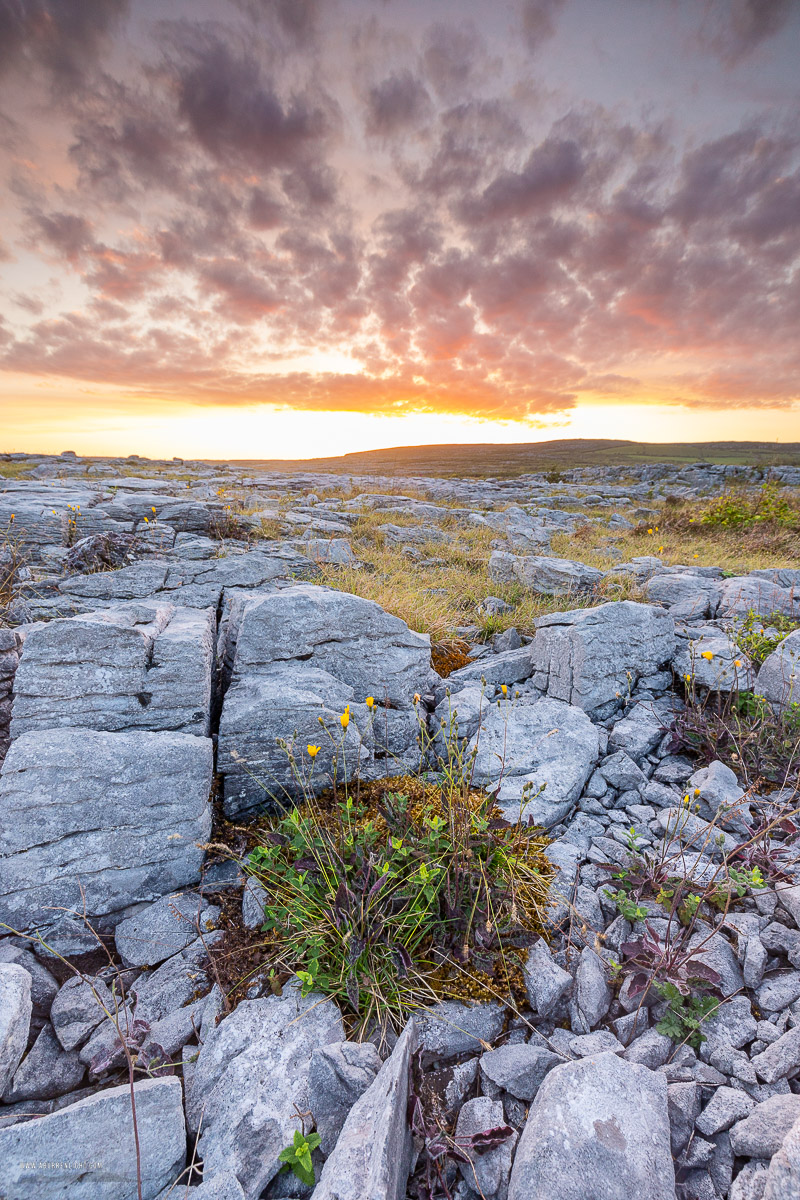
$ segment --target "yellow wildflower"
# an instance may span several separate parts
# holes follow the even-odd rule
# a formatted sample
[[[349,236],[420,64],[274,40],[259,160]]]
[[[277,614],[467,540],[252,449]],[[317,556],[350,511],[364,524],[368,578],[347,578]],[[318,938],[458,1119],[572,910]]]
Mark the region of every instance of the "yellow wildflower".
[[[653,530],[652,528],[648,528],[647,532],[650,536],[651,535],[653,534]]]
[[[371,709],[374,705],[375,701],[373,696],[368,696],[365,702],[367,707]]]
[[[686,673],[688,674],[684,674],[684,679],[686,683],[690,682],[691,678],[691,674]]]
[[[743,665],[740,659],[736,659],[735,661],[734,659],[734,666],[735,668],[739,668]]]
[[[421,699],[421,697],[419,693],[414,693],[414,695],[413,699],[414,703],[419,703]]]
[[[708,661],[712,660],[714,656],[714,652],[710,651],[711,650],[707,650],[701,653],[701,657]]]
[[[320,747],[312,744],[308,744],[307,749],[308,754],[313,760],[319,752]]]
[[[502,683],[501,688],[501,689],[503,696],[507,696],[508,688],[507,690],[507,685],[503,684]]]
[[[341,727],[346,730],[349,724],[350,718],[350,711],[348,704],[340,718]]]

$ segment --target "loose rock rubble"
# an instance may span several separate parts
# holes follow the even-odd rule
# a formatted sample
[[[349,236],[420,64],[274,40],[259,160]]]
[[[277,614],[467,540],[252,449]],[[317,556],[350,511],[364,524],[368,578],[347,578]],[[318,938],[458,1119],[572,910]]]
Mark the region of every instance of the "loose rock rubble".
[[[800,1196],[800,873],[790,852],[779,884],[752,889],[728,912],[696,922],[690,949],[718,979],[722,1002],[695,1048],[661,1030],[668,1003],[618,980],[618,962],[637,937],[667,937],[665,910],[649,900],[641,912],[619,910],[610,876],[633,852],[673,839],[688,877],[705,881],[746,834],[756,800],[722,761],[699,764],[672,744],[684,675],[713,697],[754,686],[778,712],[791,706],[800,669],[800,630],[779,641],[755,674],[737,647],[734,624],[741,615],[800,617],[800,569],[764,570],[729,579],[717,568],[667,567],[655,556],[618,564],[614,577],[636,580],[642,599],[598,603],[603,572],[551,554],[550,538],[587,520],[579,505],[611,510],[620,529],[647,515],[669,490],[692,496],[754,475],[742,467],[628,468],[624,485],[608,470],[567,471],[556,486],[539,475],[507,480],[414,479],[388,480],[315,474],[259,475],[204,464],[84,463],[68,456],[31,458],[31,478],[1,481],[0,523],[25,550],[28,566],[15,568],[0,647],[0,1196],[131,1199],[138,1189],[128,1064],[133,1063],[142,1197],[159,1200],[188,1187],[193,1200],[281,1200],[313,1193],[281,1168],[280,1154],[298,1128],[317,1129],[315,1200],[406,1200],[425,1159],[417,1097],[432,1088],[462,1153],[445,1171],[451,1197],[491,1200],[787,1200]],[[526,953],[524,1010],[449,1001],[415,1015],[391,1047],[348,1041],[342,1015],[330,999],[257,977],[246,999],[232,1009],[216,979],[208,950],[224,944],[222,906],[241,891],[244,928],[259,928],[266,892],[233,865],[208,860],[213,798],[233,822],[298,794],[281,740],[309,743],[349,705],[343,737],[348,770],[376,780],[423,766],[420,727],[435,741],[450,718],[475,762],[475,778],[513,821],[522,810],[549,833],[554,878],[549,929]],[[431,641],[371,601],[316,584],[319,563],[360,567],[348,535],[362,512],[378,513],[384,538],[418,562],[421,546],[447,543],[459,522],[492,530],[491,577],[575,603],[539,618],[532,640],[509,629],[443,680],[431,667]],[[224,492],[234,485],[250,494],[246,512],[230,508]],[[775,468],[777,479],[799,485],[797,468]],[[481,611],[502,613],[507,602],[487,595]],[[278,530],[271,540],[253,540],[264,520]]]

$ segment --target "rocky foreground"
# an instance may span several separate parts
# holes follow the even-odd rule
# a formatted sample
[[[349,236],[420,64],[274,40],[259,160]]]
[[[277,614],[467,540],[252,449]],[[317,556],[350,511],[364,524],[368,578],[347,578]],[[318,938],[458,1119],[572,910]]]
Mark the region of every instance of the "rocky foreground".
[[[625,912],[610,895],[611,868],[624,869],[634,853],[674,843],[687,878],[706,883],[763,812],[791,812],[798,804],[793,785],[758,796],[722,761],[704,765],[675,750],[674,726],[684,709],[686,677],[703,697],[755,691],[778,713],[790,711],[800,670],[800,632],[788,634],[756,667],[736,641],[736,623],[746,616],[800,618],[800,565],[731,577],[713,567],[667,566],[656,556],[619,563],[613,573],[634,581],[641,599],[596,603],[600,571],[550,553],[550,537],[585,519],[575,504],[609,510],[620,529],[646,518],[667,490],[692,496],[753,475],[744,468],[628,468],[624,485],[611,470],[574,471],[554,485],[543,478],[403,481],[416,496],[397,494],[398,481],[331,476],[257,476],[195,464],[85,463],[68,456],[35,460],[32,478],[0,480],[0,517],[7,588],[0,657],[0,1197],[123,1200],[186,1195],[201,1200],[313,1197],[324,1200],[389,1200],[449,1194],[462,1200],[796,1200],[800,1195],[800,873],[792,821],[774,827],[775,879],[752,877],[734,904],[692,920],[690,952],[710,970],[723,1003],[703,1024],[699,1043],[659,1030],[669,1006],[656,991],[642,998],[619,971],[624,947],[644,935],[667,940],[670,922],[662,904]],[[555,879],[548,934],[529,949],[524,974],[527,1008],[448,1002],[416,1014],[391,1048],[347,1041],[343,1014],[324,996],[256,977],[243,1002],[230,1007],[208,954],[225,940],[220,909],[238,895],[244,928],[260,926],[265,896],[210,848],[214,813],[240,823],[298,789],[278,740],[318,741],[319,719],[333,724],[348,705],[347,764],[368,780],[418,770],[420,721],[434,738],[453,709],[475,763],[474,782],[491,790],[511,821],[529,795],[528,815],[548,832]],[[412,568],[421,546],[452,536],[452,519],[485,524],[497,534],[489,571],[542,594],[575,597],[575,608],[542,616],[531,640],[511,629],[471,648],[472,661],[443,679],[432,669],[430,639],[368,600],[314,583],[320,563],[357,563],[348,535],[358,512],[379,510]],[[313,1189],[282,1170],[279,1156],[300,1127],[319,1133]],[[432,1092],[462,1154],[440,1159],[419,1098]],[[224,492],[234,486],[249,496],[248,511],[232,511]],[[361,488],[355,498],[318,500],[315,492]],[[428,1190],[422,1164],[445,1163],[435,1180]],[[251,536],[266,519],[278,530],[268,541]],[[800,469],[772,472],[788,484],[800,484]],[[421,517],[425,525],[395,525],[392,514]],[[322,746],[319,776],[331,767],[331,750]],[[383,715],[376,723],[366,702],[373,695]]]

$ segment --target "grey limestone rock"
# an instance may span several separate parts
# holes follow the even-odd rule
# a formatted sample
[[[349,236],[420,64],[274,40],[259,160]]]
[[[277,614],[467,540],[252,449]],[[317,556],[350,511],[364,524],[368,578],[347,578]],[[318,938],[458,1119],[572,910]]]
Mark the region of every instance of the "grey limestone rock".
[[[477,1097],[466,1102],[459,1113],[456,1129],[456,1139],[469,1159],[469,1163],[460,1163],[459,1168],[463,1179],[473,1189],[477,1188],[487,1200],[503,1200],[507,1197],[513,1152],[517,1139],[516,1133],[495,1147],[483,1153],[476,1153],[468,1143],[472,1136],[500,1127],[506,1123],[502,1103],[485,1097]]]
[[[608,1200],[674,1200],[675,1188],[667,1104],[666,1078],[641,1066],[624,1062],[616,1053],[606,1053],[559,1066],[546,1077],[532,1106],[516,1152],[509,1189],[509,1200],[586,1200],[590,1194]]]
[[[564,613],[553,613],[536,620],[537,632],[531,646],[535,684],[550,697],[581,707],[591,715],[613,709],[630,691],[640,676],[652,674],[672,657],[675,645],[674,622],[666,610],[630,601],[621,601]]]
[[[543,556],[534,555],[518,557],[513,565],[514,576],[528,589],[541,594],[559,596],[584,593],[590,591],[597,586],[603,577],[603,573],[597,569],[579,561]]]
[[[240,813],[302,790],[278,740],[292,742],[301,760],[309,743],[321,746],[310,786],[324,787],[328,782],[334,749],[320,727],[319,718],[338,735],[340,714],[350,705],[350,724],[338,755],[346,760],[349,773],[358,766],[363,775],[375,778],[412,769],[419,761],[418,729],[413,697],[426,692],[436,676],[431,668],[429,636],[412,632],[403,621],[384,612],[377,604],[352,595],[309,585],[296,585],[268,595],[248,598],[231,611],[224,652],[232,671],[232,682],[224,701],[219,735],[220,769],[225,777],[225,803],[228,814]],[[367,697],[375,698],[375,708],[365,706]]]
[[[420,1046],[438,1058],[444,1059],[467,1053],[477,1053],[496,1039],[502,1031],[505,1021],[505,1011],[501,1005],[493,1002],[470,1005],[455,1001],[443,1001],[438,1004],[419,1013],[415,1019],[416,1035]]]
[[[772,653],[767,657],[759,670],[756,682],[756,687],[759,693],[765,696],[775,709],[780,712],[787,710],[792,703],[800,703],[800,630],[795,630],[783,639]]]
[[[85,1074],[85,1067],[75,1051],[64,1052],[50,1023],[44,1025],[33,1045],[17,1069],[3,1096],[4,1103],[13,1103],[26,1100],[48,1100],[72,1091],[79,1087]]]
[[[529,950],[523,971],[527,996],[532,1009],[540,1016],[547,1016],[558,1003],[572,985],[572,976],[554,961],[547,943],[541,937]]]
[[[585,946],[581,953],[575,977],[575,986],[570,1007],[572,1029],[577,1033],[589,1033],[609,1010],[612,996],[604,963],[591,947]]]
[[[476,752],[473,773],[475,782],[492,790],[499,781],[500,786],[497,792],[499,806],[513,819],[519,814],[521,802],[525,799],[524,814],[535,823],[550,827],[562,820],[576,804],[599,756],[599,736],[595,727],[580,709],[558,701],[543,699],[530,704],[514,706],[510,700],[488,707],[468,750]]]
[[[243,1002],[206,1036],[199,1053],[186,1106],[190,1131],[200,1130],[198,1152],[210,1174],[230,1169],[237,1176],[249,1200],[255,1200],[280,1169],[279,1152],[291,1141],[297,1125],[296,1108],[306,1112],[309,1106],[309,1066],[314,1049],[343,1040],[341,1017],[334,1004],[313,993],[302,999],[299,985],[286,984],[282,995]]]
[[[517,1044],[509,1043],[494,1050],[486,1052],[481,1056],[480,1065],[481,1076],[492,1088],[508,1092],[518,1099],[528,1102],[533,1100],[543,1080],[548,1072],[563,1061],[562,1057],[547,1049],[526,1043]]]
[[[800,1193],[800,1118],[787,1133],[779,1150],[773,1155],[768,1168],[763,1200],[794,1200]]]
[[[31,994],[32,980],[30,974],[20,965],[13,963],[0,963],[0,1096],[2,1096],[18,1067],[26,1048],[30,1027],[32,1008]]]
[[[790,1093],[771,1097],[756,1105],[748,1116],[734,1124],[730,1131],[731,1145],[735,1155],[761,1158],[769,1158],[779,1150],[786,1135],[800,1117],[800,1096]]]
[[[696,1128],[704,1135],[711,1136],[728,1129],[736,1122],[748,1116],[756,1104],[743,1090],[722,1085],[716,1090],[696,1121]]]
[[[90,918],[119,911],[132,903],[152,900],[198,880],[203,853],[198,844],[207,841],[211,826],[212,742],[208,739],[168,732],[104,733],[79,728],[30,732],[14,741],[0,773],[0,808],[5,816],[0,838],[0,919],[17,928],[45,927],[60,918],[53,908],[76,909]]]
[[[59,990],[53,1002],[50,1017],[57,1038],[65,1051],[71,1051],[84,1043],[99,1024],[105,1019],[106,1013],[114,1011],[114,999],[103,980],[96,978],[82,978],[76,975],[65,982]]]
[[[333,1151],[326,1162],[314,1193],[314,1200],[392,1200],[404,1200],[413,1151],[410,1127],[407,1118],[408,1088],[411,1059],[416,1048],[415,1023],[411,1021],[399,1038],[391,1054],[372,1083],[350,1110]]]
[[[209,933],[214,927],[220,911],[216,906],[210,906],[199,894],[186,892],[166,896],[120,922],[115,929],[115,941],[118,953],[126,966],[154,966],[184,949],[202,933]]]
[[[169,730],[207,736],[209,727],[212,669],[216,624],[214,611],[175,607],[168,603],[124,605],[79,617],[50,621],[28,634],[16,677],[11,729],[13,739],[28,731],[70,727],[120,732],[134,729]]]
[[[129,1200],[137,1194],[136,1154],[128,1084],[95,1093],[43,1117],[0,1130],[0,1193],[9,1200],[60,1200],[67,1196],[72,1200]],[[176,1180],[186,1161],[186,1138],[180,1079],[173,1077],[140,1081],[135,1086],[137,1122],[142,1158],[141,1168],[143,1200],[154,1200],[165,1187]]]
[[[346,1041],[316,1048],[312,1053],[309,1071],[309,1107],[314,1117],[316,1129],[321,1138],[320,1151],[327,1157],[333,1149],[349,1112],[353,1105],[372,1083],[382,1064],[377,1048],[369,1041],[361,1044]]]

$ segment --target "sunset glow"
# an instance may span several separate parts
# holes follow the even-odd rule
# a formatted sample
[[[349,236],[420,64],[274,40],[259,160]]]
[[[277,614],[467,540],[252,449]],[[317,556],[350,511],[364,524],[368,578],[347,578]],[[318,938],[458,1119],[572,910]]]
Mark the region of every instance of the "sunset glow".
[[[395,445],[608,437],[647,441],[800,440],[800,190],[798,100],[800,6],[783,0],[670,0],[648,5],[631,0],[437,0],[174,0],[43,0],[20,6],[0,2],[0,147],[5,161],[0,231],[0,450],[250,458],[307,457]]]

